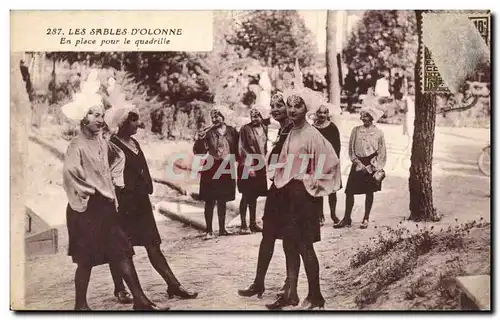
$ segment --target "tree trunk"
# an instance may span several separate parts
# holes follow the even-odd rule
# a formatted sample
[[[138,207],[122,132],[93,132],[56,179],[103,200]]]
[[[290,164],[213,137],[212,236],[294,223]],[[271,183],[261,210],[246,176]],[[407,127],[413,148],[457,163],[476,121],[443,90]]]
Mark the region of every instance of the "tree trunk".
[[[417,221],[437,221],[438,219],[433,203],[432,182],[432,168],[433,146],[435,134],[436,108],[436,96],[432,93],[423,93],[422,90],[420,70],[422,68],[420,59],[417,59],[415,69],[415,116],[413,140],[409,181],[410,203],[410,220]],[[422,11],[416,11],[417,31],[419,39],[418,46],[418,52],[421,52],[422,21]]]
[[[57,101],[57,94],[56,87],[57,89],[56,80],[56,70],[55,72],[56,64],[56,58],[54,57],[52,57],[52,78],[53,85],[52,88],[52,103],[56,103]]]
[[[337,64],[336,32],[337,32],[335,15],[337,14],[336,11],[327,10],[326,33],[326,62],[327,70],[326,77],[328,93],[328,98],[329,102],[337,106],[340,106],[340,95],[339,72]]]

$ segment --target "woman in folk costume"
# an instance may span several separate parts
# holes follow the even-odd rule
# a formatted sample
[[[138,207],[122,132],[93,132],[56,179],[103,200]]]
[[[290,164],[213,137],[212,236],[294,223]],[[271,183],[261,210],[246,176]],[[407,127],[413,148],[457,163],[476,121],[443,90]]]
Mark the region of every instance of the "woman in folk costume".
[[[75,288],[76,292],[75,305],[75,310],[90,310],[86,298],[92,267],[109,263],[112,268],[120,271],[132,293],[134,305],[134,310],[168,310],[169,308],[160,308],[146,297],[141,287],[132,259],[134,251],[119,223],[117,209],[118,205],[115,188],[120,189],[124,187],[123,176],[123,170],[125,163],[125,158],[122,151],[102,137],[103,117],[104,111],[102,97],[94,92],[98,90],[76,94],[75,101],[62,107],[62,112],[70,119],[80,122],[81,132],[70,142],[66,152],[63,170],[63,186],[69,202],[66,213],[69,242],[68,254],[77,265],[75,276]]]
[[[213,165],[209,168],[201,172],[200,187],[199,196],[200,200],[205,201],[205,206],[204,210],[206,225],[206,232],[205,239],[209,239],[213,237],[212,221],[215,204],[217,204],[217,209],[219,224],[219,235],[224,236],[231,235],[225,228],[226,203],[235,199],[236,181],[236,159],[238,152],[238,133],[235,128],[226,124],[224,116],[219,109],[212,109],[210,113],[212,126],[201,134],[195,142],[193,149],[195,155],[207,155],[213,159]]]
[[[381,190],[382,185],[381,181],[374,179],[373,175],[383,169],[386,163],[386,145],[384,135],[382,130],[375,126],[374,122],[378,121],[383,116],[384,111],[375,106],[369,106],[362,109],[360,118],[363,124],[353,128],[349,142],[349,156],[352,162],[351,168],[345,190],[346,196],[346,208],[345,215],[341,222],[334,226],[334,228],[340,228],[351,225],[351,214],[354,204],[354,195],[359,194],[365,194],[365,212],[361,226],[361,228],[367,228],[374,197],[374,193]]]
[[[197,293],[186,290],[176,278],[160,248],[161,241],[149,196],[153,191],[153,183],[146,160],[138,141],[132,137],[142,125],[140,122],[138,113],[135,106],[123,102],[122,106],[115,105],[111,109],[107,110],[104,119],[112,133],[111,142],[120,148],[125,156],[125,165],[123,175],[124,187],[117,192],[119,207],[119,217],[121,225],[133,246],[141,246],[145,247],[150,263],[165,281],[168,287],[167,292],[170,299],[176,296],[185,299],[192,299],[197,297]],[[115,292],[126,292],[120,274],[120,270],[111,269],[115,283]]]
[[[283,239],[282,232],[281,209],[282,205],[278,196],[279,191],[273,181],[268,191],[264,208],[263,223],[262,238],[259,249],[256,273],[254,281],[248,288],[237,291],[240,296],[250,297],[256,295],[260,298],[265,290],[265,278],[274,250],[276,239]],[[287,116],[286,111],[286,105],[283,94],[279,92],[271,97],[271,115],[280,125],[277,141],[274,144],[267,161],[267,167],[277,160],[286,139],[292,127],[292,125]],[[272,175],[269,179],[273,180]]]
[[[329,108],[327,104],[321,104],[315,113],[316,119],[314,123],[314,127],[331,143],[335,151],[338,158],[340,158],[341,143],[340,138],[340,133],[338,127],[332,122],[330,120]],[[335,191],[328,196],[331,216],[332,221],[336,224],[339,223],[339,220],[336,215],[337,196]],[[322,209],[321,224],[323,224],[325,219],[324,214]]]
[[[323,308],[325,301],[321,293],[319,279],[319,264],[313,244],[321,240],[320,231],[320,211],[321,202],[320,198],[338,190],[341,184],[340,162],[331,144],[312,126],[306,120],[306,113],[313,103],[308,97],[312,95],[309,90],[303,89],[287,94],[287,115],[294,124],[284,144],[274,168],[274,182],[279,192],[280,202],[282,206],[281,215],[283,242],[287,268],[287,284],[285,290],[274,303],[265,306],[269,309],[280,309],[289,305],[297,305],[299,301],[297,290],[297,285],[300,266],[300,257],[302,257],[309,285],[309,292],[302,305],[303,309]]]
[[[246,217],[247,205],[250,212],[250,232],[260,232],[263,230],[257,225],[256,218],[257,197],[266,196],[267,192],[267,179],[265,161],[265,157],[267,153],[268,127],[264,124],[264,120],[260,111],[254,107],[250,111],[251,122],[242,126],[239,133],[239,141],[238,148],[239,152],[238,171],[238,189],[242,196],[240,204],[241,230],[244,234],[247,230]],[[254,170],[249,166],[255,167],[260,167],[260,169]]]

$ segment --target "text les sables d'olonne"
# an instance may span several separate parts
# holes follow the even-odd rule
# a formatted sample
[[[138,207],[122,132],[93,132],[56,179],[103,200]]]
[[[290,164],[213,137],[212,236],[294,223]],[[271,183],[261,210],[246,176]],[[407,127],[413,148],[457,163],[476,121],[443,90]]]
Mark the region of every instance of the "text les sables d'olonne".
[[[153,29],[149,28],[134,28],[130,29],[124,28],[111,29],[105,28],[81,28],[69,29],[65,32],[62,28],[48,28],[46,31],[46,35],[53,36],[60,36],[60,40],[59,43],[65,45],[74,45],[75,47],[83,45],[113,45],[124,44],[126,45],[133,44],[137,47],[140,45],[166,45],[170,44],[170,40],[164,36],[179,36],[183,35],[183,30],[179,29],[157,28]],[[95,39],[84,37],[85,36],[127,36],[125,35],[138,36],[153,36],[149,38],[136,39],[132,42],[129,38],[116,39]],[[74,38],[70,39],[65,36],[81,36],[78,38]]]

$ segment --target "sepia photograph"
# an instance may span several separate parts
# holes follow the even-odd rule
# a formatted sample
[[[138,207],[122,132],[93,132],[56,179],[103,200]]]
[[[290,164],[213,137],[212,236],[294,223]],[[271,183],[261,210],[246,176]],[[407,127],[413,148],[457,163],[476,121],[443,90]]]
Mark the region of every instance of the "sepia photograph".
[[[189,39],[189,30],[172,22],[157,28],[108,24],[46,29],[46,37],[56,37],[61,49],[11,51],[11,199],[19,205],[11,207],[11,233],[19,233],[19,241],[11,241],[12,263],[20,266],[22,282],[11,281],[11,289],[22,292],[20,300],[10,300],[11,310],[50,311],[249,311],[491,311],[491,56],[491,11],[363,10],[354,11],[250,10],[246,11],[212,11],[212,48],[192,51],[158,50]],[[94,41],[102,50],[77,49]],[[119,44],[131,49],[112,49]]]

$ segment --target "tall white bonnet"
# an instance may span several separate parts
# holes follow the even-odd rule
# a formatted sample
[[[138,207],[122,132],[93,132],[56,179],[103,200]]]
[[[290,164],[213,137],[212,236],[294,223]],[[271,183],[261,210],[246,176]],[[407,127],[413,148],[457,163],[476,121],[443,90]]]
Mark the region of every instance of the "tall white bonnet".
[[[81,82],[80,87],[81,88],[80,92],[74,94],[72,100],[61,108],[62,113],[69,119],[73,121],[78,122],[85,118],[89,110],[93,107],[99,106],[103,106],[103,100],[101,95],[97,93],[100,87],[100,83],[98,79],[98,73],[96,69],[92,69],[89,74],[85,81]]]

